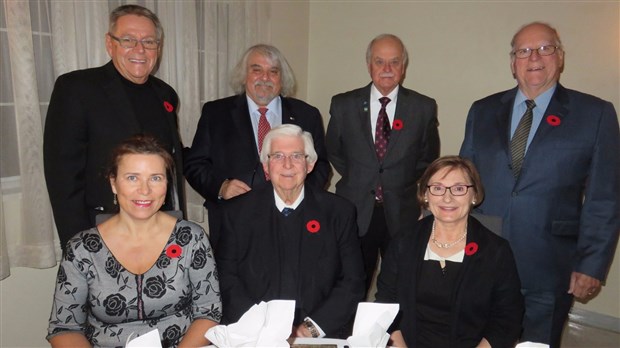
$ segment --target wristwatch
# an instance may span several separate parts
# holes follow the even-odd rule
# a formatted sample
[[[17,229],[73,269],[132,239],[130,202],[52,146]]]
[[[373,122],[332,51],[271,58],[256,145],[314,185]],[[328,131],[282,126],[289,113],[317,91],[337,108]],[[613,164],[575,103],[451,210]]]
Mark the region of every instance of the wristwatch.
[[[313,338],[316,338],[320,336],[320,335],[317,329],[313,323],[309,320],[304,320],[303,324],[310,332]]]

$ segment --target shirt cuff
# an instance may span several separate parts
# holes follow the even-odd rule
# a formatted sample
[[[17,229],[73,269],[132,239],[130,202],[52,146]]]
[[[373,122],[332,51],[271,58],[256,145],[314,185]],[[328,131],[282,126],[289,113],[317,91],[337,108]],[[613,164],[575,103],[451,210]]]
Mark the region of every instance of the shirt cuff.
[[[309,317],[307,317],[303,320],[307,320],[311,322],[315,327],[318,330],[319,334],[319,338],[322,338],[326,336],[326,334],[325,333],[317,323]]]

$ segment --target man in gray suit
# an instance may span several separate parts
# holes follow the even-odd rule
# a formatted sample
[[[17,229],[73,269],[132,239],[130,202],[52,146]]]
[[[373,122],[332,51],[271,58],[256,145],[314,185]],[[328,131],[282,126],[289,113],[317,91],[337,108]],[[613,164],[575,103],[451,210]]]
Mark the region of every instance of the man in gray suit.
[[[416,201],[417,181],[426,168],[439,154],[439,140],[436,101],[400,85],[405,74],[408,60],[408,53],[402,41],[395,35],[381,34],[371,41],[367,49],[366,60],[372,82],[365,87],[333,96],[330,109],[331,116],[326,135],[326,143],[329,159],[342,178],[336,185],[336,193],[356,204],[358,215],[357,221],[361,239],[368,290],[375,268],[379,252],[384,253],[391,237],[401,230],[410,230],[420,214],[420,208]]]

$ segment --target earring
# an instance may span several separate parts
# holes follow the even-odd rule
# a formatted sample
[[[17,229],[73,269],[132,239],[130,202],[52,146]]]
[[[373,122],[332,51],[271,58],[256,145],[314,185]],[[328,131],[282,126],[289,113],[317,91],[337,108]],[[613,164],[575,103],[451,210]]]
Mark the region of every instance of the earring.
[[[425,198],[424,201],[426,203],[428,203],[428,198]]]
[[[472,205],[475,205],[476,203],[476,202],[474,199],[472,202]]]
[[[113,194],[113,203],[115,206],[118,205],[117,199],[117,195],[115,194]]]

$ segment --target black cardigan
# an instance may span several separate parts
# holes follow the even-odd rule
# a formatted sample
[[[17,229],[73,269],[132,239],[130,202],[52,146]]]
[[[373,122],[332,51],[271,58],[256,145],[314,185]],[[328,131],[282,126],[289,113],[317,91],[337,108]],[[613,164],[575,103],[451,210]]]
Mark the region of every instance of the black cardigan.
[[[466,252],[451,300],[452,308],[452,317],[450,337],[452,347],[474,347],[485,337],[494,348],[501,347],[513,347],[520,336],[524,305],[520,289],[520,282],[512,252],[508,242],[490,231],[474,218],[469,216]],[[401,330],[408,347],[415,347],[416,319],[416,291],[419,274],[430,235],[434,216],[428,216],[417,223],[413,230],[401,232],[391,243],[382,263],[381,272],[378,279],[376,302],[400,303],[400,312],[393,326],[397,330]]]

